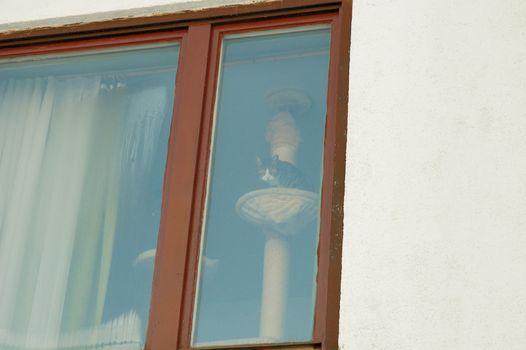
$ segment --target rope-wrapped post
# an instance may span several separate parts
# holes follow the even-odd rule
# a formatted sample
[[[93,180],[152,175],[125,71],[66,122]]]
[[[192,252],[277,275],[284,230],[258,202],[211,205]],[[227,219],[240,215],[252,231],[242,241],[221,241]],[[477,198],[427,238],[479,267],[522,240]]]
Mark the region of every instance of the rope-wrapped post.
[[[282,111],[275,115],[272,119],[267,128],[266,139],[270,146],[270,152],[272,156],[277,155],[280,160],[289,162],[296,165],[296,157],[300,141],[301,141],[300,134],[293,117],[291,113],[286,111]]]

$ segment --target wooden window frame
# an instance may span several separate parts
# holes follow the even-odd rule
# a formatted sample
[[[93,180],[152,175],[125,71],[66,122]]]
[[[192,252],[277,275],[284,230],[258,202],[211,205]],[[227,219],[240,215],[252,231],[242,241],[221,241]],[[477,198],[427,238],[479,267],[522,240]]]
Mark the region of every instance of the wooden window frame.
[[[300,342],[204,347],[196,349],[222,349],[229,348],[252,349],[275,349],[280,348],[336,350],[338,346],[340,287],[343,223],[343,201],[345,166],[350,36],[352,0],[281,0],[245,5],[236,5],[189,12],[79,24],[54,28],[42,28],[0,34],[0,59],[27,55],[65,53],[73,51],[172,41],[180,42],[179,61],[164,183],[162,208],[148,327],[145,350],[191,350],[191,332],[204,205],[205,207],[210,145],[221,41],[224,34],[324,23],[332,25],[324,154],[319,246],[314,328],[312,341]]]

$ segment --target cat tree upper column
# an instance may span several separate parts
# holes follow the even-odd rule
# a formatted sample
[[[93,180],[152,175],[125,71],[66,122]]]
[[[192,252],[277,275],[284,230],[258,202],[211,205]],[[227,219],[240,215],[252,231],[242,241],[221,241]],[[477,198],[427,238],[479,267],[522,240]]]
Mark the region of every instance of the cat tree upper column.
[[[298,116],[302,114],[310,108],[310,100],[303,92],[293,89],[282,89],[272,92],[267,96],[267,100],[270,105],[277,113],[270,122],[267,128],[266,139],[270,146],[270,151],[272,156],[277,155],[280,160],[289,162],[296,165],[296,158],[299,145],[301,141],[300,133],[296,125],[294,116]]]
[[[318,207],[318,197],[315,193],[293,188],[272,187],[247,193],[238,200],[236,207],[238,214],[244,219],[261,227],[266,239],[264,256],[262,294],[260,321],[260,338],[270,341],[284,340],[284,326],[286,313],[289,273],[289,248],[286,240],[286,236],[299,233],[316,218]],[[267,97],[267,101],[276,113],[269,123],[266,132],[266,139],[270,147],[270,155],[293,164],[297,165],[297,155],[301,139],[296,123],[295,118],[302,114],[310,108],[310,99],[301,91],[294,89],[281,89],[270,93]]]

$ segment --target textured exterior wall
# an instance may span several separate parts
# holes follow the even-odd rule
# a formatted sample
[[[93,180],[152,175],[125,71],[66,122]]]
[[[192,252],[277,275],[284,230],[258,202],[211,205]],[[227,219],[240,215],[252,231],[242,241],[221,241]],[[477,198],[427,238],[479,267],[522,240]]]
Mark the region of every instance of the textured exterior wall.
[[[524,349],[526,344],[526,119],[526,3],[521,0],[496,1],[482,0],[354,0],[351,58],[351,85],[340,338],[341,348],[357,350],[382,349],[478,349]],[[17,0],[0,0],[0,30],[6,30],[190,9],[255,1],[229,0],[123,0],[119,1]]]
[[[223,6],[233,4],[245,4],[261,2],[266,0],[112,0],[89,0],[85,1],[55,0],[0,0],[0,31],[16,30],[35,27],[59,25],[132,16],[146,16],[156,14],[200,9]]]
[[[498,1],[480,0],[355,0],[351,52],[351,81],[343,280],[340,343],[347,350],[384,349],[469,350],[526,349],[526,20],[526,2],[519,0]]]

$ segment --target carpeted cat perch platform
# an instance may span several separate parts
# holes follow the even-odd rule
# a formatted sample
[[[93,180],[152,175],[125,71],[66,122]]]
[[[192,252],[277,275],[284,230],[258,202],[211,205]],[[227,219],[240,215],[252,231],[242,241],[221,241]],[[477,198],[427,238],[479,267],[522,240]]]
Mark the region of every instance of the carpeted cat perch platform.
[[[242,196],[236,203],[236,210],[239,216],[248,221],[262,228],[285,236],[295,234],[302,231],[306,226],[310,225],[316,217],[318,211],[319,201],[318,195],[313,192],[292,188],[268,188],[250,192]]]

